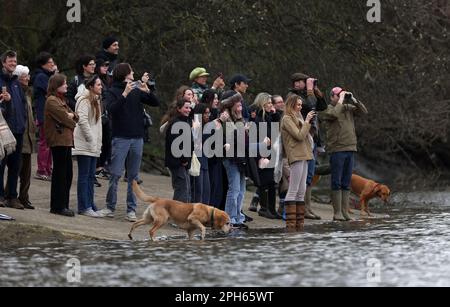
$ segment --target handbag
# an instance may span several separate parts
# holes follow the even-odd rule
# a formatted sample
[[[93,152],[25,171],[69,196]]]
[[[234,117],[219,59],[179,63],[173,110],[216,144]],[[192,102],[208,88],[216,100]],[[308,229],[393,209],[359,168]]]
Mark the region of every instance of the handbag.
[[[189,171],[190,176],[195,177],[199,177],[201,172],[201,164],[197,156],[194,151],[192,158],[191,167]]]
[[[144,114],[143,112],[144,120],[144,128],[147,129],[153,126],[153,121],[151,116],[147,113],[145,109],[144,110]]]
[[[0,160],[2,160],[7,156],[15,152],[17,143],[16,140],[7,123],[3,116],[2,112],[0,110],[0,143],[1,147],[0,154]]]

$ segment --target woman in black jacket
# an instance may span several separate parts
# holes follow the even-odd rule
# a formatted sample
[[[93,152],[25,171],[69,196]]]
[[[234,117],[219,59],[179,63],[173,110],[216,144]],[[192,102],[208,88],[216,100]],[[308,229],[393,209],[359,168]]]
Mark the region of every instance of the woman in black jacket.
[[[257,161],[258,167],[258,173],[260,181],[259,196],[261,207],[259,211],[259,215],[270,219],[281,219],[281,218],[276,211],[276,186],[274,178],[274,168],[275,164],[273,163],[273,167],[268,165],[271,159],[271,156],[266,154],[262,154],[261,150],[264,148],[271,151],[271,148],[272,138],[272,123],[279,123],[281,118],[274,108],[271,95],[267,93],[260,93],[256,98],[252,107],[256,110],[256,116],[255,123],[257,128],[259,141],[264,140],[262,144],[258,144],[258,157]],[[267,130],[263,127],[262,123],[267,124]]]
[[[190,102],[180,99],[169,111],[166,117],[168,120],[165,132],[165,138],[166,142],[165,147],[165,165],[169,170],[171,174],[174,193],[173,199],[185,203],[191,203],[191,188],[190,177],[187,170],[190,169],[193,150],[192,123],[189,116],[192,110]],[[173,147],[175,141],[181,141],[180,137],[185,136],[186,137],[181,144],[183,146]],[[188,133],[187,135],[182,133]]]

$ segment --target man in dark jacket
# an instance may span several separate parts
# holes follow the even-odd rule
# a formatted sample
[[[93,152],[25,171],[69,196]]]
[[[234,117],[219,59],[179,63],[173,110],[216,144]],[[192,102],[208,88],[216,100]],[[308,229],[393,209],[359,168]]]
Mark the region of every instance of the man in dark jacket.
[[[247,92],[249,85],[249,84],[252,80],[241,74],[236,74],[230,79],[229,83],[231,90],[236,91],[234,92],[239,93],[244,97]],[[244,98],[242,104],[243,110],[242,115],[247,123],[250,119],[249,105],[247,103]]]
[[[1,57],[2,66],[3,66],[0,76],[0,86],[2,90],[0,97],[1,104],[0,105],[1,111],[7,123],[17,142],[16,151],[12,154],[4,158],[1,163],[0,172],[0,202],[5,204],[4,180],[3,181],[5,167],[8,166],[8,198],[6,205],[9,207],[22,210],[25,208],[18,199],[17,187],[22,153],[23,136],[27,123],[28,114],[26,97],[18,80],[13,74],[17,66],[17,54],[13,51],[7,51]]]
[[[314,78],[312,78],[305,74],[301,73],[295,73],[291,78],[293,87],[288,94],[295,94],[299,96],[303,99],[302,114],[304,119],[311,111],[321,112],[326,110],[328,106],[323,94],[318,86],[318,81]],[[312,212],[311,203],[312,181],[315,173],[317,154],[317,149],[322,146],[321,141],[319,124],[317,119],[312,123],[311,133],[314,139],[314,160],[308,161],[308,167],[307,188],[305,197],[306,209],[305,218],[319,220],[322,218]]]
[[[44,126],[44,116],[45,104],[47,97],[47,93],[48,83],[51,76],[54,75],[56,67],[52,55],[46,52],[41,52],[36,59],[37,68],[34,74],[34,77],[32,82],[33,86],[33,96],[37,122],[39,133],[38,152],[37,159],[38,169],[35,176],[36,179],[46,181],[50,180],[52,173],[52,158],[51,151],[46,142]]]
[[[126,168],[128,176],[127,215],[127,220],[131,222],[136,222],[136,209],[137,205],[136,198],[132,190],[133,180],[136,180],[138,176],[142,159],[144,139],[144,122],[142,118],[144,104],[156,107],[160,105],[158,98],[150,91],[147,85],[149,78],[147,73],[142,77],[142,81],[134,82],[134,72],[129,64],[123,63],[117,65],[113,73],[114,82],[106,94],[107,106],[112,119],[112,159],[110,167],[111,178],[107,198],[107,208],[100,211],[100,215],[106,217],[114,217],[117,201],[117,188],[119,180],[123,173],[125,162],[128,156]]]
[[[109,37],[105,38],[102,44],[102,50],[96,55],[96,59],[102,59],[106,62],[109,62],[108,75],[112,80],[112,75],[115,67],[116,67],[119,62],[119,61],[118,57],[120,48],[118,39],[117,39],[113,37]]]

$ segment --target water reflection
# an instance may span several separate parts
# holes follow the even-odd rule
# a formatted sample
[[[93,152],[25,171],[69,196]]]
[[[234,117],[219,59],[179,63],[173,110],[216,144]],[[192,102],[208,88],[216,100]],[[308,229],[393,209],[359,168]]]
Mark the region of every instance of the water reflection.
[[[189,287],[208,286],[408,286],[450,286],[450,210],[434,207],[429,209],[391,208],[391,218],[381,221],[372,220],[341,224],[332,223],[307,227],[305,234],[287,234],[282,231],[238,232],[228,237],[213,236],[204,242],[188,242],[181,238],[171,238],[157,242],[95,242],[56,244],[42,244],[18,249],[0,250],[0,286],[56,286],[69,285],[66,278],[67,272],[66,262],[71,258],[80,259],[82,266],[82,286],[185,286]],[[370,269],[367,262],[374,258],[381,263],[380,283],[369,283],[367,276]]]

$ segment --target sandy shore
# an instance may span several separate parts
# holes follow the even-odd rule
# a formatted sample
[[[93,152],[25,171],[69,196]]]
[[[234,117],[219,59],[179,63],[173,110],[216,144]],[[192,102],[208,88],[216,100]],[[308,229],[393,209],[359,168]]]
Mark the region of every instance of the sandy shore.
[[[126,208],[126,194],[127,184],[121,180],[119,187],[117,212],[115,219],[94,219],[81,216],[70,218],[56,216],[49,213],[50,183],[32,179],[30,194],[31,200],[36,209],[23,211],[5,208],[0,208],[0,213],[14,217],[16,221],[12,222],[0,221],[0,242],[4,245],[16,244],[21,245],[29,243],[47,241],[62,241],[70,239],[87,240],[97,239],[104,240],[125,240],[132,224],[125,220]],[[141,173],[140,177],[144,181],[142,188],[147,194],[165,198],[172,198],[172,193],[170,178]],[[245,209],[246,213],[256,220],[248,225],[251,229],[281,229],[285,227],[283,221],[265,219]],[[314,223],[327,223],[332,221],[332,206],[314,204],[314,210],[323,217],[323,221],[306,221],[307,225]],[[99,208],[104,208],[108,184],[108,181],[101,181],[102,187],[95,189],[96,203]],[[77,202],[77,191],[76,187],[77,169],[76,164],[74,160],[74,180],[71,192],[71,208],[75,210]],[[168,226],[161,230],[157,235],[161,236],[184,236],[185,232]],[[148,227],[142,227],[136,231],[134,236],[135,240],[148,240]],[[145,204],[139,201],[138,216],[142,214],[146,208]],[[251,199],[252,193],[248,192],[245,199],[247,209]],[[33,170],[36,169],[36,157],[33,156]],[[353,217],[358,218],[358,214]]]

